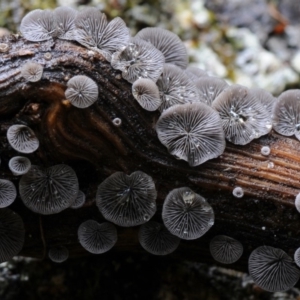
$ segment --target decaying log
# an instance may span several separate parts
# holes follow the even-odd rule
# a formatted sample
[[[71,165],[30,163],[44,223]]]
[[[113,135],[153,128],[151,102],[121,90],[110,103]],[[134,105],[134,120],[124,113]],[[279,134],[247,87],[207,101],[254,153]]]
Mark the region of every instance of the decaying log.
[[[11,179],[18,187],[18,178],[12,175],[8,168],[8,160],[17,153],[9,146],[6,137],[7,128],[16,123],[26,124],[34,130],[40,141],[40,148],[29,156],[33,164],[47,166],[62,163],[69,164],[76,172],[79,179],[80,187],[87,195],[87,201],[83,208],[75,210],[69,209],[56,215],[42,216],[29,211],[18,198],[11,207],[15,211],[23,218],[26,229],[26,239],[21,255],[39,258],[44,258],[47,249],[51,246],[63,244],[67,246],[71,256],[75,257],[89,254],[79,245],[77,237],[77,229],[81,222],[90,218],[104,220],[95,204],[96,187],[107,177],[116,171],[123,171],[129,174],[137,170],[143,171],[153,177],[158,191],[158,210],[153,219],[161,220],[161,210],[164,199],[169,191],[175,188],[186,186],[205,197],[212,206],[215,213],[215,224],[202,238],[192,241],[182,241],[179,247],[172,257],[179,260],[187,259],[202,262],[214,262],[209,253],[209,240],[217,234],[226,234],[239,240],[244,245],[244,255],[231,267],[246,271],[249,254],[257,246],[268,245],[280,248],[292,255],[299,245],[300,227],[300,215],[296,210],[294,204],[295,196],[300,192],[300,142],[292,137],[283,137],[273,132],[252,142],[245,146],[238,146],[228,143],[224,155],[197,167],[189,167],[185,161],[176,160],[158,140],[155,130],[155,123],[159,116],[159,112],[149,112],[142,109],[131,94],[131,84],[122,79],[120,72],[113,69],[98,53],[84,48],[75,43],[57,40],[38,43],[28,42],[16,35],[1,41],[9,45],[9,51],[0,54],[0,106],[1,178]],[[78,109],[63,98],[67,80],[77,74],[84,74],[96,81],[99,87],[99,101],[87,109]],[[121,251],[139,252],[144,251],[139,244],[137,236],[138,228],[118,228],[119,239],[110,255],[116,255]],[[44,73],[41,81],[34,83],[27,82],[20,76],[20,67],[25,63],[32,60],[44,65]],[[232,191],[235,186],[241,186],[246,193],[242,199],[233,198]],[[271,148],[271,154],[266,157],[260,154],[261,147],[266,145]],[[117,117],[122,119],[122,124],[119,128],[113,125],[112,120]]]

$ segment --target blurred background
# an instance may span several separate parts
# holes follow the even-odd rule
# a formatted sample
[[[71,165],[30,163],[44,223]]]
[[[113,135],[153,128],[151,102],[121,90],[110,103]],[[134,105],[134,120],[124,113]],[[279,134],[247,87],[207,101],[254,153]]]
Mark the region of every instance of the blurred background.
[[[63,5],[83,9],[86,5],[96,7],[107,14],[108,18],[122,17],[133,34],[145,27],[156,26],[170,30],[179,35],[188,49],[190,64],[205,69],[211,74],[224,78],[229,82],[242,84],[248,87],[259,87],[267,90],[276,96],[286,89],[299,88],[300,74],[300,1],[290,0],[153,0],[146,1],[134,0],[0,0],[0,36],[18,32],[20,22],[25,14],[34,9],[54,8]],[[115,255],[107,253],[99,256],[89,256],[78,259],[71,259],[61,264],[18,257],[9,262],[0,264],[0,299],[96,299],[131,299],[154,299],[171,300],[194,299],[217,300],[226,299],[230,300],[281,299],[300,299],[300,291],[296,288],[283,293],[267,293],[255,286],[248,275],[227,269],[195,263],[190,261],[177,263],[170,257],[155,257],[146,253],[139,255],[128,253]]]

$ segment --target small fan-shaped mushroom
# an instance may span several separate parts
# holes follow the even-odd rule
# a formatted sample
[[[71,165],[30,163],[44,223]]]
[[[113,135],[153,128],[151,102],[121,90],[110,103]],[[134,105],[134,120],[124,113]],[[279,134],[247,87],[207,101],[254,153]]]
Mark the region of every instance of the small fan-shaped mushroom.
[[[0,209],[0,261],[1,263],[10,259],[14,256],[18,254],[21,250],[23,246],[25,237],[25,231],[23,222],[20,216],[14,212],[7,208],[2,208],[4,209]]]
[[[95,48],[110,62],[112,53],[127,45],[130,37],[128,28],[124,22],[121,18],[117,17],[108,23],[107,20],[106,15],[95,8],[87,8],[78,14],[75,20],[76,29],[76,33],[75,37],[76,41],[88,48]]]
[[[197,67],[189,66],[185,71],[189,78],[194,81],[198,80],[198,79],[203,77],[207,77],[209,76],[207,72],[206,71],[201,69]]]
[[[96,198],[97,205],[104,218],[120,226],[128,227],[142,224],[148,221],[154,214],[156,210],[156,198],[157,194],[153,180],[150,176],[140,171],[137,171],[128,176],[122,172],[116,172],[104,180],[98,187]]]
[[[165,227],[164,225],[153,221],[149,221],[141,226],[139,230],[139,241],[142,247],[147,251],[152,254],[157,255],[166,255],[174,252],[177,248],[180,242],[180,238],[171,234]]]
[[[16,157],[12,157],[9,161],[9,168],[14,175],[19,176],[27,173],[29,170],[31,166],[31,162],[27,157],[19,156],[14,156]]]
[[[21,69],[21,74],[23,78],[27,81],[31,82],[35,82],[39,81],[42,77],[43,71],[43,67],[41,64],[34,62],[29,62],[25,64],[24,64]]]
[[[210,252],[214,259],[219,262],[225,264],[231,264],[237,261],[241,256],[243,252],[243,247],[241,243],[235,239],[232,238],[224,235],[218,235],[213,238],[210,243]]]
[[[0,179],[0,208],[3,208],[8,206],[12,204],[16,198],[17,194],[17,192],[15,186],[11,181],[4,179]]]
[[[67,83],[68,88],[66,89],[65,93],[65,97],[70,101],[73,106],[80,108],[85,108],[90,106],[97,100],[98,96],[98,86],[93,80],[86,76],[82,75],[78,75],[71,78]]]
[[[201,164],[210,159],[215,158],[222,154],[225,148],[225,139],[221,121],[217,113],[210,107],[202,103],[194,103],[192,104],[176,105],[164,111],[157,122],[156,129],[158,137],[162,144],[166,146],[171,154],[188,162],[192,166],[196,166]]]
[[[54,262],[59,263],[61,263],[67,260],[69,256],[69,253],[68,249],[64,246],[57,246],[50,248],[48,254],[49,258]]]
[[[76,31],[75,23],[75,19],[77,15],[77,11],[76,10],[71,8],[72,7],[67,7],[61,6],[63,7],[57,7],[54,11],[54,16],[56,21],[57,29],[57,36],[59,39],[68,40],[74,40],[75,38],[75,29]]]
[[[84,193],[83,192],[79,190],[76,198],[74,203],[71,206],[71,208],[76,209],[82,207],[84,205],[86,197]]]
[[[177,35],[172,32],[165,29],[160,28],[156,27],[149,27],[141,30],[136,34],[136,37],[140,38],[150,43],[163,53],[166,63],[170,63],[176,65],[181,68],[184,69],[188,66],[188,58],[187,51],[185,46]]]
[[[244,192],[243,188],[239,187],[236,187],[234,188],[232,193],[234,197],[238,198],[242,198],[244,196]]]
[[[72,168],[63,164],[58,165],[46,169],[33,165],[32,166],[28,173],[22,176],[19,185],[20,196],[24,204],[31,210],[37,213],[44,214],[53,214],[58,213],[72,205],[77,197],[78,191],[78,180],[76,174]]]
[[[13,125],[8,128],[7,133],[7,137],[8,141],[12,148],[19,152],[24,153],[31,153],[37,150],[39,146],[39,141],[36,136],[33,130],[28,127],[24,125]]]
[[[156,110],[161,105],[162,101],[160,97],[158,88],[156,84],[151,80],[146,78],[140,78],[133,83],[132,88],[132,93],[134,97],[138,102],[145,110],[152,111]]]
[[[114,118],[112,121],[113,125],[117,127],[120,127],[122,124],[122,120],[119,118]]]
[[[225,90],[213,101],[212,106],[219,114],[222,120],[224,132],[227,140],[235,144],[244,145],[259,137],[268,133],[272,129],[271,116],[257,98],[245,87],[238,85],[232,85]]]
[[[50,10],[45,10],[37,9],[28,13],[22,20],[20,26],[20,30],[25,39],[29,41],[43,41],[48,40],[56,36],[57,32],[56,31],[56,21],[54,17],[54,13]]]
[[[162,219],[167,229],[174,235],[186,240],[197,239],[206,233],[214,223],[214,212],[212,208],[203,197],[195,193],[189,187],[185,187],[181,188],[175,189],[168,194],[163,204]]]
[[[277,100],[272,94],[265,90],[260,88],[251,88],[250,91],[261,103],[265,109],[266,109],[269,114],[272,114],[273,108],[277,101]]]
[[[295,251],[294,256],[294,260],[297,266],[300,267],[300,247]]]
[[[114,69],[122,70],[122,77],[132,84],[135,81],[140,78],[148,78],[155,82],[156,82],[162,72],[164,63],[164,57],[162,53],[151,44],[143,40],[136,38],[131,38],[128,45],[120,50],[116,52],[112,55],[111,64]]]
[[[295,134],[296,138],[300,141],[300,90],[289,90],[284,92],[279,96],[277,101],[273,108],[273,127],[275,131],[285,136],[291,136]]]
[[[200,101],[210,106],[211,106],[212,103],[220,93],[221,93],[229,86],[226,82],[226,81],[220,78],[214,77],[203,77],[195,81],[195,84],[198,90],[199,96]]]
[[[165,64],[163,69],[163,73],[157,81],[157,84],[162,102],[162,104],[159,109],[161,112],[166,109],[174,105],[179,104],[191,103],[195,102],[199,102],[199,95],[196,87],[194,83],[189,78],[184,71],[177,67],[173,65],[169,64]]]
[[[249,273],[255,283],[263,289],[270,292],[274,292],[285,291],[288,289],[293,287],[297,282],[300,276],[300,272],[295,265],[292,258],[286,254],[282,249],[275,248],[268,246],[260,246],[253,251],[250,256],[248,265],[249,269]]]
[[[89,220],[84,222],[79,226],[78,231],[78,238],[80,243],[84,249],[91,253],[95,254],[99,254],[104,253],[110,250],[114,246],[117,241],[117,231],[114,225],[110,223],[106,222],[100,224],[93,220]]]
[[[300,212],[300,193],[296,195],[298,196],[295,197],[295,206],[298,212]]]
[[[261,149],[261,154],[265,156],[268,156],[270,154],[271,150],[269,146],[263,146]]]

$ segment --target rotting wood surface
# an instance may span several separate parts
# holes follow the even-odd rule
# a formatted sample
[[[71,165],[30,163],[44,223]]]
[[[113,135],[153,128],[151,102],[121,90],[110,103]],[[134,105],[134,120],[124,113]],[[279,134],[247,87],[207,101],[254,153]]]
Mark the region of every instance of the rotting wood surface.
[[[215,224],[202,238],[192,241],[181,241],[179,248],[170,256],[177,260],[189,260],[210,263],[214,262],[209,253],[209,240],[217,234],[224,234],[239,240],[244,245],[244,253],[241,259],[231,267],[247,272],[247,260],[252,250],[261,245],[268,245],[284,249],[291,257],[300,244],[300,215],[294,207],[295,196],[300,192],[300,142],[294,138],[281,136],[272,131],[269,135],[260,138],[245,146],[236,146],[228,143],[225,151],[222,156],[196,167],[189,167],[186,162],[175,159],[159,141],[155,131],[155,123],[159,116],[159,112],[149,112],[142,109],[131,94],[131,84],[122,79],[120,72],[114,69],[97,53],[70,42],[62,41],[49,41],[38,43],[28,42],[15,35],[0,41],[9,44],[9,51],[0,55],[0,106],[1,178],[11,179],[18,187],[18,178],[12,175],[8,168],[8,160],[17,154],[9,145],[6,138],[6,132],[9,126],[17,123],[26,124],[34,130],[40,141],[40,147],[35,153],[27,155],[33,164],[47,166],[62,163],[70,165],[76,172],[79,179],[80,189],[87,194],[87,201],[84,207],[75,210],[70,209],[55,215],[41,216],[30,211],[25,207],[19,197],[10,208],[15,211],[23,218],[26,230],[25,245],[20,255],[42,258],[51,246],[64,244],[69,250],[71,258],[89,254],[79,245],[77,237],[77,229],[83,221],[93,218],[99,221],[104,220],[94,202],[97,186],[108,176],[117,171],[123,171],[129,174],[139,169],[153,177],[158,191],[158,211],[153,218],[161,221],[161,210],[164,199],[171,189],[187,186],[206,198],[215,211]],[[79,109],[70,105],[63,97],[67,82],[73,75],[85,74],[98,83],[99,97],[97,103],[86,109]],[[109,255],[127,251],[133,253],[144,251],[138,241],[138,227],[130,228],[118,228],[118,242]],[[32,60],[45,66],[42,80],[36,83],[25,82],[20,73],[20,67],[25,63]],[[243,187],[245,194],[240,200],[233,197],[232,191],[235,186]],[[267,145],[271,148],[271,154],[266,157],[260,154],[261,147]],[[119,128],[113,125],[112,120],[117,117],[122,119],[122,124]],[[49,52],[53,56],[48,61],[44,55]]]

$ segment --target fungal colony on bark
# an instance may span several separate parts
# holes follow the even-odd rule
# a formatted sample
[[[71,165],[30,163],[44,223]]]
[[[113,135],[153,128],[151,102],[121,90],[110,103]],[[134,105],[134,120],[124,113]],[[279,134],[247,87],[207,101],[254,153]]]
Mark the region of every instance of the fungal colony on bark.
[[[251,89],[238,85],[229,85],[224,80],[209,75],[203,70],[188,66],[188,56],[185,46],[173,32],[159,28],[144,28],[132,38],[123,20],[118,17],[108,22],[105,14],[94,8],[87,8],[79,12],[66,6],[53,10],[35,10],[27,14],[21,22],[20,31],[27,43],[42,43],[48,41],[68,40],[88,48],[88,55],[100,54],[127,81],[132,84],[132,99],[151,115],[154,111],[161,114],[153,126],[157,138],[174,158],[185,161],[187,166],[196,167],[223,154],[227,142],[237,145],[246,145],[273,130],[285,136],[295,135],[300,140],[300,90],[286,91],[277,99],[265,91],[258,89]],[[99,254],[110,250],[118,242],[117,226],[128,227],[140,225],[138,238],[142,248],[155,255],[167,255],[176,250],[181,239],[190,240],[201,238],[215,224],[215,214],[213,208],[204,197],[186,185],[169,190],[162,207],[161,222],[150,220],[156,214],[159,183],[137,166],[135,171],[130,174],[125,169],[117,169],[103,181],[98,183],[97,193],[94,197],[96,205],[106,222],[99,223],[92,219],[85,220],[78,228],[78,240],[82,247],[92,254]],[[22,122],[18,122],[7,129],[7,141],[17,154],[9,160],[9,169],[14,176],[21,176],[18,189],[20,197],[26,207],[37,214],[46,215],[57,214],[68,208],[79,209],[85,205],[86,195],[79,189],[80,181],[75,171],[65,163],[48,166],[34,165],[27,156],[39,148],[40,142],[34,131]],[[295,253],[294,260],[282,250],[262,245],[253,251],[249,259],[249,272],[256,284],[268,291],[283,291],[295,285],[299,277],[299,248]],[[18,254],[23,247],[25,230],[21,218],[7,207],[17,198],[17,189],[11,181],[0,178],[0,261],[5,261]],[[64,86],[64,107],[72,106],[83,111],[89,107],[102,105],[103,89],[97,82],[98,77],[78,71],[78,75],[71,77]],[[224,265],[236,262],[243,255],[243,245],[233,237],[218,234],[210,241],[210,251],[213,258]],[[38,86],[39,81],[48,79],[47,61],[52,60],[51,48],[43,54],[44,61],[30,61],[21,66],[19,72],[23,82]],[[70,254],[65,244],[49,248],[48,255],[51,260],[58,263],[65,261]],[[111,124],[115,132],[126,125],[116,112],[111,120],[102,117],[106,123],[101,132],[105,137]],[[96,151],[123,151],[122,142],[118,138],[109,140],[113,147],[104,144]],[[235,198],[241,198],[247,193],[242,187],[236,186],[231,191]],[[54,130],[47,129],[51,140],[63,146],[63,141],[57,141]],[[60,116],[58,112],[49,115],[49,126],[57,121]],[[266,144],[259,154],[267,157],[272,150]],[[0,47],[2,53],[10,52],[9,47],[1,42]],[[300,212],[299,194],[294,203]],[[96,140],[97,132],[91,132],[91,136]],[[87,143],[93,149],[92,138]],[[78,132],[84,124],[78,124]],[[80,142],[77,147],[80,154],[81,148]]]

